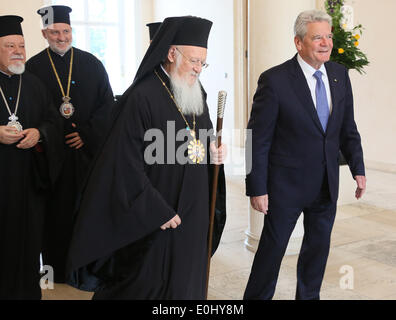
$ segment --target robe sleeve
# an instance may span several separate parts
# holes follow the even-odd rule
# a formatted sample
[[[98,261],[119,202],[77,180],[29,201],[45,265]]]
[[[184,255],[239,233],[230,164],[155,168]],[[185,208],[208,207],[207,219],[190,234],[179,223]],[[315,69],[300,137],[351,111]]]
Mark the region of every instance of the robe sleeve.
[[[39,130],[41,142],[36,146],[36,153],[42,151],[48,164],[48,173],[51,184],[53,186],[60,172],[63,155],[63,121],[53,104],[53,100],[49,91],[42,85],[40,92],[42,92],[43,99],[42,103],[43,107],[43,111],[42,120],[37,129]]]
[[[95,91],[87,94],[94,94],[96,97],[95,109],[87,123],[77,128],[85,145],[85,149],[93,156],[100,147],[107,132],[110,121],[109,120],[114,102],[113,92],[109,80],[108,75],[102,63],[98,60],[95,64],[93,72],[96,78],[100,79]]]

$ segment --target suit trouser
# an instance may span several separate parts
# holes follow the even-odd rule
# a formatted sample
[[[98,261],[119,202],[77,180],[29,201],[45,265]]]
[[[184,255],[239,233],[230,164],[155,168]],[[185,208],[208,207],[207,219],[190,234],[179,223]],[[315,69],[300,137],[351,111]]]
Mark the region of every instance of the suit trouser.
[[[270,201],[269,206],[268,215],[266,216],[263,230],[253,264],[250,276],[244,296],[244,300],[261,300],[272,299],[274,294],[281,264],[284,255],[291,235],[301,212],[304,212],[304,236],[302,245],[299,256],[297,267],[297,284],[296,299],[320,299],[319,295],[329,253],[331,233],[334,223],[336,211],[336,203],[331,202],[328,189],[322,187],[320,194],[312,204],[306,207],[296,208],[286,208],[278,206],[272,206]]]

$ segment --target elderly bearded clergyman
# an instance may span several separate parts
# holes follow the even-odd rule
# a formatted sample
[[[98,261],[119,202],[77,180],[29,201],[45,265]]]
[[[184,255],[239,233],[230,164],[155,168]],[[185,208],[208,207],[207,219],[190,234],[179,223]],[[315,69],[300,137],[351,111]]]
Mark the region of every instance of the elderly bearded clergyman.
[[[201,72],[206,66],[208,36],[212,25],[210,21],[194,17],[177,17],[165,19],[149,48],[138,71],[134,83],[121,99],[117,109],[119,113],[104,147],[94,166],[82,195],[69,256],[70,283],[82,289],[96,291],[94,299],[205,299],[208,248],[207,244],[209,211],[210,162],[217,164],[223,163],[225,151],[221,148],[217,149],[208,135],[201,135],[202,131],[212,129],[205,93],[198,79]],[[153,142],[144,140],[145,132],[154,129],[160,130],[168,138],[170,122],[176,131],[184,133],[185,141],[165,139],[165,153],[173,153],[185,143],[187,163],[148,164],[144,157],[145,149]],[[166,154],[164,159],[175,158],[175,154],[170,157]],[[172,148],[168,148],[170,143],[175,144]]]
[[[17,300],[21,299],[36,300],[41,298],[41,289],[39,285],[40,255],[45,201],[51,182],[53,183],[59,171],[57,161],[60,154],[58,146],[62,139],[62,122],[52,104],[51,96],[41,81],[31,73],[25,71],[25,62],[26,56],[24,39],[21,26],[22,18],[18,16],[0,16],[0,175],[1,179],[0,186],[0,300]]]

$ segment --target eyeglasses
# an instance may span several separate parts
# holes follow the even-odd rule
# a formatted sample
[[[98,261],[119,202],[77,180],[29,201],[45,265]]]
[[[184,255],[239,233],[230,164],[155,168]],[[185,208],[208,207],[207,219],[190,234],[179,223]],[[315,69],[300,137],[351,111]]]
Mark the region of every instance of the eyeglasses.
[[[205,62],[202,62],[202,61],[198,59],[194,59],[186,57],[176,46],[176,50],[185,58],[194,66],[197,67],[202,67],[200,68],[205,69],[210,65]]]

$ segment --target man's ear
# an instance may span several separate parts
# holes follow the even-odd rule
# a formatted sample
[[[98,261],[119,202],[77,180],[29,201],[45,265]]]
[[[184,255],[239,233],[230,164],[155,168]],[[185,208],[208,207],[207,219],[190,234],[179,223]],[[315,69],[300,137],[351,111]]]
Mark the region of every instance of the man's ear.
[[[169,62],[173,63],[174,62],[176,61],[176,48],[175,46],[171,46],[168,52],[167,59],[168,57]]]
[[[42,29],[41,31],[44,38],[47,39],[46,33],[46,29]]]
[[[296,48],[297,48],[297,51],[300,51],[302,47],[301,45],[302,41],[298,36],[295,36],[294,40]]]

